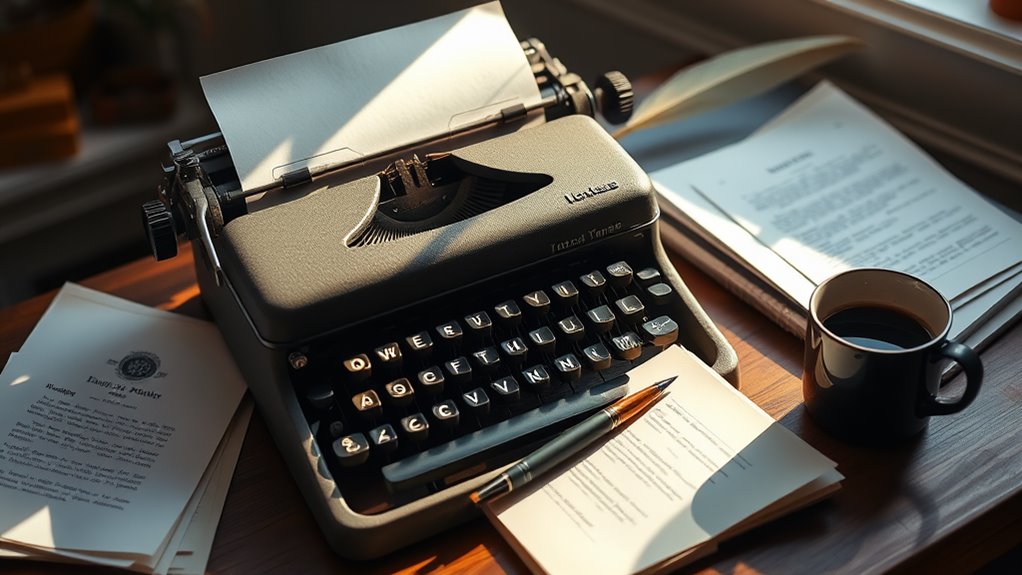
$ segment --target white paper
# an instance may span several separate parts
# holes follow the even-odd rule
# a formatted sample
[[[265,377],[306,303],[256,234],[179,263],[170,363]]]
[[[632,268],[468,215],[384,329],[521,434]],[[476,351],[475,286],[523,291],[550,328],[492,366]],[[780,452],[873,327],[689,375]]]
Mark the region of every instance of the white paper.
[[[131,311],[97,303],[82,287],[65,286],[27,341],[0,376],[0,481],[0,539],[42,548],[136,555],[141,562],[154,555],[166,541],[192,495],[246,389],[214,325],[147,308]],[[156,359],[159,365],[151,376],[133,369]],[[147,360],[133,364],[125,360],[141,352]]]
[[[731,219],[690,185],[688,179],[693,173],[694,168],[686,161],[651,173],[660,196],[670,202],[695,223],[695,230],[713,244],[733,254],[762,279],[784,293],[807,309],[811,294],[816,285],[775,252]]]
[[[253,410],[253,402],[249,400],[242,403],[231,430],[229,437],[225,439],[225,446],[214,479],[201,500],[184,533],[180,546],[166,572],[175,575],[203,575],[206,571],[215,535],[241,450]]]
[[[631,380],[650,383],[678,374],[666,398],[620,433],[598,447],[572,467],[536,482],[542,485],[496,500],[491,510],[501,525],[544,571],[553,574],[598,573],[610,575],[634,573],[713,539],[733,526],[834,469],[835,464],[780,425],[683,348],[672,346],[628,374]]]
[[[253,409],[252,400],[242,402],[211,462],[177,525],[159,556],[141,562],[119,554],[76,552],[60,549],[46,549],[34,547],[14,546],[0,541],[0,557],[5,557],[55,562],[70,562],[101,565],[150,572],[159,575],[170,573],[174,575],[202,575],[206,571],[214,537]]]
[[[540,101],[539,89],[523,52],[508,24],[498,2],[491,3],[425,21],[201,77],[202,87],[227,143],[244,190],[257,191],[271,186],[285,173],[302,168],[339,164],[426,138],[433,138],[517,103],[529,105]]]
[[[131,569],[135,563],[133,560],[99,556],[87,553],[79,553],[63,550],[45,549],[23,546],[19,546],[0,541],[0,558],[20,559],[60,563],[91,564],[124,569]]]
[[[784,120],[737,144],[689,162],[691,185],[735,221],[816,284],[839,271],[867,265],[897,269],[923,278],[952,300],[972,287],[1022,260],[1020,225],[965,186],[874,115],[828,83],[822,83],[785,113]],[[735,157],[742,158],[742,170],[734,170]]]
[[[693,230],[720,249],[728,251],[761,279],[807,309],[812,292],[816,285],[775,252],[763,244],[745,229],[738,225],[704,197],[684,182],[691,170],[683,163],[657,171],[653,174],[659,194],[679,209],[696,224]],[[952,303],[954,318],[949,338],[978,344],[986,339],[977,340],[972,334],[981,332],[980,323],[987,320],[1017,294],[1022,283],[1021,267],[1016,265],[994,276],[988,281],[965,292]]]
[[[1022,264],[1017,264],[993,276],[987,280],[967,290],[951,302],[953,309],[957,309],[988,293],[992,290],[1007,283],[1018,285],[1022,279],[1019,277],[1022,272]]]
[[[862,132],[861,139],[874,138],[891,156],[906,157],[923,180],[939,180],[949,187],[942,189],[945,199],[963,198],[968,208],[977,210],[977,218],[996,227],[1003,236],[1012,236],[1001,245],[994,257],[976,257],[966,266],[945,265],[944,279],[923,276],[951,300],[955,313],[950,337],[974,346],[980,346],[987,341],[995,326],[983,326],[986,321],[1015,317],[1017,313],[1000,311],[1005,306],[1015,309],[1022,278],[1019,273],[1022,253],[1015,245],[1022,240],[1021,226],[953,178],[895,131],[829,84],[823,83],[805,97],[765,124],[744,142],[724,148],[712,154],[674,165],[652,173],[662,197],[673,204],[693,222],[693,229],[713,244],[731,253],[762,279],[805,308],[816,284],[827,276],[823,272],[810,280],[802,259],[786,257],[792,252],[769,246],[762,232],[765,227],[731,217],[722,207],[736,202],[726,198],[727,194],[737,195],[742,193],[731,187],[704,186],[709,192],[702,193],[693,186],[693,182],[714,182],[724,172],[730,180],[738,170],[721,171],[723,164],[759,165],[763,160],[749,161],[745,155],[762,153],[761,147],[775,146],[778,153],[789,153],[810,143],[813,147],[832,151],[857,145],[855,141],[839,142],[828,148],[824,140],[815,136],[814,130],[824,130],[838,119],[846,118]],[[883,260],[879,259],[859,262],[862,266],[883,266]],[[745,191],[764,189],[770,182],[763,181]],[[1013,261],[1000,270],[994,271],[1003,261]],[[897,251],[893,246],[886,254]]]

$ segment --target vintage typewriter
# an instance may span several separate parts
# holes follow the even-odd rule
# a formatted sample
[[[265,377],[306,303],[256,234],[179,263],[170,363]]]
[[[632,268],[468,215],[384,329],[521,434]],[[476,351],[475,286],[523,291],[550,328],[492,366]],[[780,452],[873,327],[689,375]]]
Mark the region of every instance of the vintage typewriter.
[[[330,544],[343,556],[374,558],[476,515],[467,495],[503,467],[588,414],[623,395],[628,370],[673,344],[682,344],[736,385],[736,355],[686,288],[661,247],[657,226],[658,209],[650,179],[592,117],[598,109],[612,123],[626,119],[631,107],[631,85],[618,73],[599,78],[592,91],[533,39],[520,44],[543,98],[534,106],[513,105],[467,127],[477,142],[459,149],[454,133],[335,167],[314,178],[308,170],[281,176],[274,207],[252,211],[222,134],[169,143],[170,159],[158,199],[143,205],[143,220],[156,259],[175,256],[179,233],[192,240],[202,296],[224,334],[282,454]],[[504,128],[530,115],[546,122],[510,133]]]

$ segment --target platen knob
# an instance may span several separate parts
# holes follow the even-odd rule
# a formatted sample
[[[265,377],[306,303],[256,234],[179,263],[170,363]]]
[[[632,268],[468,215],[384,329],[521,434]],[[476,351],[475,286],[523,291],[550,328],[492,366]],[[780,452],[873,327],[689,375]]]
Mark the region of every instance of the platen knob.
[[[634,97],[632,85],[625,75],[617,71],[610,71],[597,78],[594,84],[594,96],[599,110],[604,118],[612,124],[624,124],[632,115]]]
[[[177,255],[178,250],[177,241],[177,232],[172,213],[164,203],[158,200],[146,201],[142,206],[142,219],[148,241],[154,257],[158,261],[168,259]]]

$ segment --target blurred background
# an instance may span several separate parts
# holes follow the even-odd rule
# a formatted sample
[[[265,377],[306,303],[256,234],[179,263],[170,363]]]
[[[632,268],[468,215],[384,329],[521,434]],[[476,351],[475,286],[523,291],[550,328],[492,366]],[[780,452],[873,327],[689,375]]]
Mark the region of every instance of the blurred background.
[[[353,2],[311,0],[0,0],[0,307],[148,254],[138,211],[141,202],[153,197],[169,140],[191,138],[218,130],[199,88],[198,76],[423,19],[479,3],[471,0]],[[632,78],[651,78],[707,55],[750,43],[812,34],[843,33],[865,39],[868,49],[827,69],[826,74],[908,133],[957,162],[978,166],[1015,186],[972,184],[979,189],[1017,189],[1022,179],[1022,113],[1017,103],[1022,67],[1022,43],[1002,30],[979,36],[971,23],[948,32],[947,16],[933,17],[915,6],[922,0],[888,1],[893,13],[877,16],[877,3],[863,0],[685,0],[503,0],[506,14],[518,38],[539,37],[556,57],[588,81],[608,70],[619,69]],[[968,0],[984,11],[987,0]],[[856,14],[855,5],[870,7]]]

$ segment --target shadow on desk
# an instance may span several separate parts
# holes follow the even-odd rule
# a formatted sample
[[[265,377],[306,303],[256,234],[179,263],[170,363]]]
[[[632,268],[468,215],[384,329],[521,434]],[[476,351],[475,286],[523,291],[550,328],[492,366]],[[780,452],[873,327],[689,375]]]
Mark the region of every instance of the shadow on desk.
[[[912,472],[926,441],[922,435],[888,448],[857,448],[846,445],[824,433],[807,416],[803,406],[799,405],[779,420],[782,425],[797,432],[802,439],[838,463],[839,470],[846,476],[842,488],[826,499],[803,509],[788,513],[721,543],[717,552],[691,565],[695,571],[709,570],[725,573],[750,571],[760,573],[792,570],[792,564],[784,559],[795,555],[801,559],[796,571],[806,573],[839,572],[859,573],[889,569],[884,560],[907,548],[922,549],[935,538],[939,521],[937,505],[924,490],[917,489]],[[699,510],[699,493],[692,505],[694,516]],[[883,536],[885,531],[898,531],[901,538]],[[703,501],[703,515],[713,512]],[[820,553],[806,553],[806,549],[826,549]],[[911,532],[911,538],[905,538],[905,532]]]

